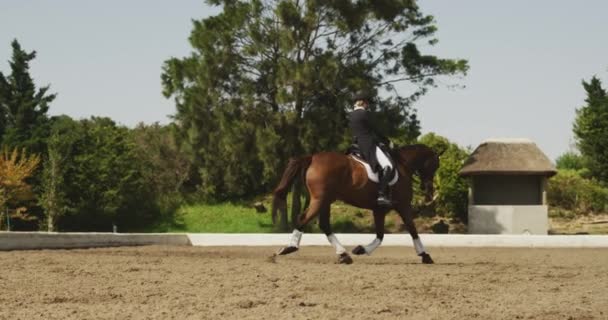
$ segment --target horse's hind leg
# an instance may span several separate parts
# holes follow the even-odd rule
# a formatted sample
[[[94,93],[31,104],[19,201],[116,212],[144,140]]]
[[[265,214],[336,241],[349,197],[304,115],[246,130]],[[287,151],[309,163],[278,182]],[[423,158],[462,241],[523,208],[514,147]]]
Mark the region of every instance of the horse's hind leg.
[[[317,199],[312,199],[308,207],[299,217],[298,225],[293,231],[288,245],[280,250],[277,254],[284,255],[292,253],[298,251],[301,239],[303,233],[302,228],[306,225],[314,218],[319,214],[322,209],[322,202]]]
[[[397,210],[410,234],[412,238],[417,255],[422,258],[422,262],[426,264],[430,264],[434,263],[430,255],[426,252],[424,247],[420,239],[413,220],[412,208],[408,205],[401,207]]]

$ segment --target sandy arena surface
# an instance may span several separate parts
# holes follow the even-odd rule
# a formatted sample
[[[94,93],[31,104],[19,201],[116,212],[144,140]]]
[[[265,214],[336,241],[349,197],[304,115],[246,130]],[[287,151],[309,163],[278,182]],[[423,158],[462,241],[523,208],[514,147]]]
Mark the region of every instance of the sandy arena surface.
[[[292,256],[281,257],[273,264],[268,257],[278,248],[274,247],[237,248],[167,247],[154,246],[79,250],[51,250],[0,252],[0,319],[405,319],[608,319],[608,250],[594,249],[519,249],[429,248],[436,265],[422,265],[410,247],[380,247],[373,256],[355,257],[353,265],[337,265],[332,247],[305,247]]]

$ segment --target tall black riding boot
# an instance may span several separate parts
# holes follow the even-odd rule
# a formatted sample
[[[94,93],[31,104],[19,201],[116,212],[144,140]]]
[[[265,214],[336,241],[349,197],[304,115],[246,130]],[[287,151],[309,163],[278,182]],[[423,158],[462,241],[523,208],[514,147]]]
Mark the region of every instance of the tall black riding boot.
[[[378,193],[377,204],[380,206],[391,206],[392,204],[388,190],[388,184],[390,181],[391,177],[390,173],[391,169],[387,167],[383,169],[379,172],[379,176]]]

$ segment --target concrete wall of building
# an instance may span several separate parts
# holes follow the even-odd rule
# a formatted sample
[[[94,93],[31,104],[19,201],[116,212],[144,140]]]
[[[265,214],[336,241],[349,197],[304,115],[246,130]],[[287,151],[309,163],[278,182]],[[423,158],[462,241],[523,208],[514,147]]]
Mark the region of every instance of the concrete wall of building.
[[[543,177],[539,176],[525,175],[516,176],[504,175],[482,175],[473,177],[473,200],[475,205],[539,205],[543,204],[543,195],[542,191],[543,181]]]
[[[468,207],[468,232],[471,234],[534,234],[543,235],[548,233],[548,207],[544,205],[518,206],[496,205],[473,205]]]

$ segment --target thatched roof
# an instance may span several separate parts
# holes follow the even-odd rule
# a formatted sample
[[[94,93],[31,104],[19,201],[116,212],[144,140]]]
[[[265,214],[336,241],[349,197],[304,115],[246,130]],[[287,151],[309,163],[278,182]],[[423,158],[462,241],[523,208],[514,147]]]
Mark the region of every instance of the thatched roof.
[[[506,175],[541,175],[552,176],[557,172],[553,164],[541,150],[531,141],[527,139],[492,139],[483,142],[471,155],[464,164],[460,172],[461,176],[484,175],[497,174]]]

